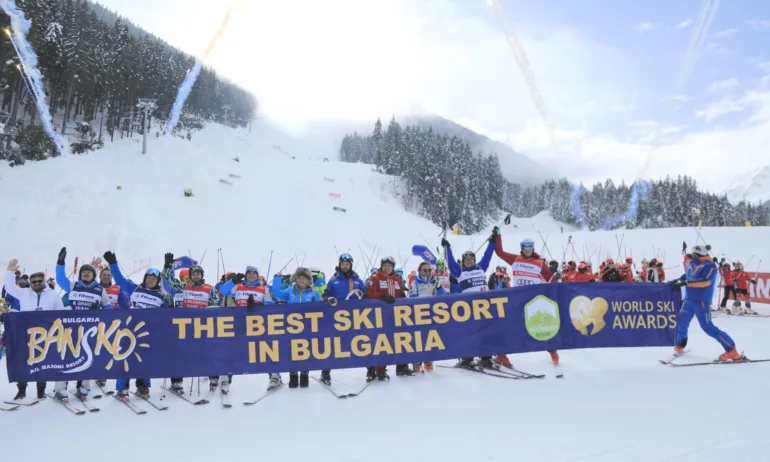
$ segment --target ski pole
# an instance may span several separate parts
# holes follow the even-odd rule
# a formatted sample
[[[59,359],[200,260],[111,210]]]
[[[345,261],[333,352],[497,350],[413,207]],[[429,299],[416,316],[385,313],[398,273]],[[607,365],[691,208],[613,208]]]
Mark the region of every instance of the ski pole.
[[[270,277],[270,268],[272,260],[273,252],[273,250],[271,250],[270,253],[270,255],[266,277]],[[266,281],[267,283],[267,278]],[[263,260],[264,262],[264,259]]]
[[[295,259],[293,258],[292,258],[284,265],[285,266],[280,269],[282,270],[279,270],[279,273],[282,273],[285,268]]]
[[[297,269],[299,266],[299,260],[296,252],[295,251],[295,255],[294,260],[295,258],[297,265]]]
[[[303,254],[303,259],[301,265],[299,265],[304,267],[304,263],[307,255],[307,252],[305,252],[304,256]]]
[[[199,265],[202,265],[203,263],[203,259],[204,261],[207,251],[207,249],[206,249],[203,254],[199,263]]]
[[[167,378],[165,378],[163,379],[162,392],[160,400],[162,400],[165,398],[166,388],[166,384]]]
[[[339,255],[340,255],[336,245],[334,247],[338,258],[339,260]]]
[[[226,274],[226,266],[224,260],[223,251],[220,249],[221,258],[223,274]]]
[[[217,261],[216,265],[217,271],[217,278],[216,276],[217,283],[220,279],[219,272],[220,266],[219,268],[220,253],[221,249],[218,248],[217,251]]]

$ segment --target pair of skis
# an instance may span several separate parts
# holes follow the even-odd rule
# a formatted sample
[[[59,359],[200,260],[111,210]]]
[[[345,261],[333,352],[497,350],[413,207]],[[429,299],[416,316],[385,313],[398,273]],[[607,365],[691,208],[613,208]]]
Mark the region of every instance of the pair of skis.
[[[717,365],[736,364],[747,363],[768,362],[770,359],[764,359],[752,360],[746,357],[742,351],[741,358],[737,360],[731,360],[723,361],[718,359],[708,362],[680,363],[674,362],[679,358],[686,354],[691,350],[686,350],[682,353],[678,354],[674,354],[666,360],[659,360],[660,364],[675,367],[689,367],[698,366]]]
[[[533,374],[515,369],[516,368],[505,368],[508,370],[503,370],[502,368],[488,367],[483,367],[476,364],[473,365],[469,368],[456,366],[438,365],[437,363],[436,367],[450,369],[465,370],[505,379],[517,380],[540,379],[544,378],[545,374]]]
[[[370,381],[365,383],[365,385],[356,392],[348,393],[343,393],[338,391],[330,385],[323,382],[315,376],[311,376],[311,378],[323,386],[327,390],[339,399],[343,399],[352,398],[358,396],[364,392],[374,381]]]
[[[12,406],[10,408],[2,406],[0,406],[0,412],[9,412],[17,410],[23,407],[30,407],[35,405],[41,401],[40,399],[35,399],[31,401],[16,400],[6,401],[3,402]]]

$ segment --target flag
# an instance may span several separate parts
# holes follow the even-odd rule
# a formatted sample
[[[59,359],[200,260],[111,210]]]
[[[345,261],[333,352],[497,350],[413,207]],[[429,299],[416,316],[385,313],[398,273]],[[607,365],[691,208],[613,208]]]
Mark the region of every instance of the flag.
[[[433,253],[427,246],[421,245],[414,245],[412,248],[412,254],[421,257],[423,261],[431,263],[431,265],[435,265],[437,258]]]
[[[173,269],[176,270],[184,268],[189,268],[194,265],[198,265],[198,261],[193,259],[188,256],[183,256],[178,258],[173,261]]]

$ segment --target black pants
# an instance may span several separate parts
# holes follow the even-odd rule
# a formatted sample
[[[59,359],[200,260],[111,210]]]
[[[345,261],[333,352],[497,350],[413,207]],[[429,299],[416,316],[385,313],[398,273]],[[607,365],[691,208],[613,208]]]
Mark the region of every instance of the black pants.
[[[18,382],[17,386],[19,390],[23,389],[26,390],[28,383],[29,382]],[[46,386],[46,382],[37,382],[37,389],[40,390],[45,390]]]
[[[720,305],[720,307],[725,308],[731,292],[733,295],[733,299],[737,301],[737,296],[736,291],[734,286],[725,286],[724,289],[724,295]]]

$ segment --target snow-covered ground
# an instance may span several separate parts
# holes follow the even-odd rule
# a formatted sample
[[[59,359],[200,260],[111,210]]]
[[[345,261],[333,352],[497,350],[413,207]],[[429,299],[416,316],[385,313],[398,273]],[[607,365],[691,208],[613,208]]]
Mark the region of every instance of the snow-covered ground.
[[[173,396],[164,398],[170,410],[137,416],[109,396],[97,402],[101,412],[75,417],[51,402],[0,414],[1,460],[72,460],[85,458],[114,461],[193,461],[314,460],[320,462],[386,461],[681,461],[770,460],[764,423],[770,404],[761,394],[770,384],[770,363],[675,369],[662,366],[656,361],[669,355],[670,348],[565,350],[561,353],[565,379],[554,379],[546,352],[512,356],[513,363],[522,370],[549,374],[544,380],[512,381],[457,370],[439,369],[431,374],[376,383],[359,397],[340,401],[312,381],[309,389],[283,390],[251,408],[239,405],[266,387],[266,375],[235,376],[232,391],[234,407],[225,411],[216,402],[196,408]],[[160,267],[164,251],[201,257],[210,282],[217,276],[217,249],[222,248],[227,270],[240,271],[251,263],[266,273],[272,251],[271,274],[294,258],[332,273],[339,250],[354,254],[359,272],[364,272],[362,252],[395,256],[408,272],[418,266],[417,256],[405,262],[413,244],[438,245],[440,228],[406,211],[389,192],[391,178],[372,172],[370,166],[321,161],[325,154],[256,125],[252,132],[211,125],[188,141],[177,139],[149,139],[149,155],[141,156],[140,138],[118,142],[101,151],[11,168],[0,166],[0,195],[4,220],[0,227],[0,258],[18,257],[26,271],[46,269],[51,275],[59,248],[69,247],[69,266],[76,255],[83,261],[113,249],[127,273],[150,263]],[[694,246],[698,238],[696,229],[631,230],[623,232],[577,232],[542,215],[503,226],[503,241],[508,251],[517,251],[519,239],[532,236],[542,246],[541,233],[555,258],[582,259],[585,251],[597,265],[600,257],[663,258],[669,275],[680,274],[682,241]],[[705,228],[700,232],[718,255],[745,262],[751,274],[770,250],[767,228]],[[737,340],[738,348],[753,358],[770,358],[770,318],[721,318],[715,322]],[[692,324],[690,343],[692,360],[714,358],[721,348]],[[333,371],[335,384],[354,390],[364,383],[364,369]],[[480,247],[487,235],[448,237],[457,250]],[[16,393],[0,364],[0,398],[9,399]],[[155,380],[152,395],[160,397],[160,380]],[[184,198],[183,189],[192,187],[195,197]],[[770,314],[770,307],[758,306],[758,311]]]

